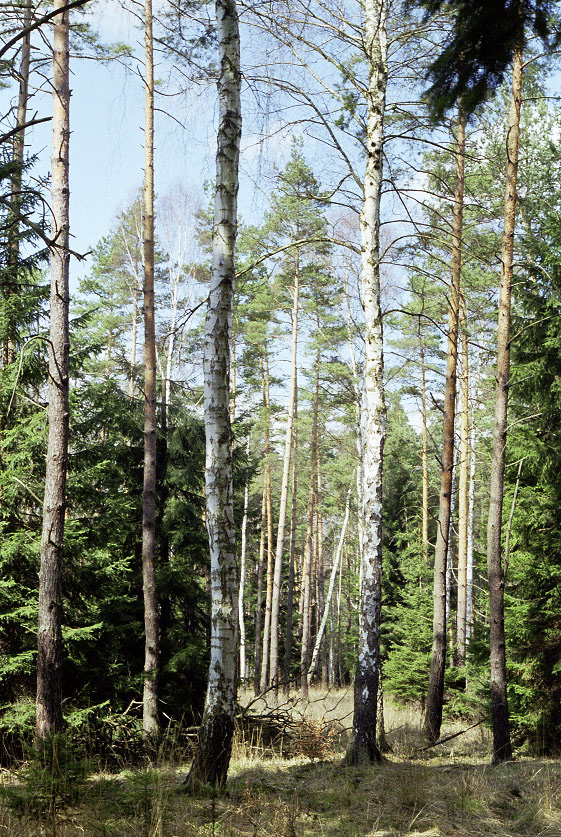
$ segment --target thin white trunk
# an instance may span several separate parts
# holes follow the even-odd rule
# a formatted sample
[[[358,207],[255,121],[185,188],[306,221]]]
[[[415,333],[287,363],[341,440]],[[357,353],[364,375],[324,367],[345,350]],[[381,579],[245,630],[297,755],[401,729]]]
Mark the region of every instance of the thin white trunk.
[[[240,566],[239,597],[239,624],[240,646],[240,677],[242,680],[246,678],[246,637],[244,615],[244,608],[243,604],[244,600],[246,573],[246,555],[249,489],[249,478],[246,478],[244,493],[244,503],[241,533]],[[246,457],[249,458],[250,444],[250,438],[248,434],[246,446]]]
[[[134,385],[136,362],[137,328],[138,310],[137,292],[135,288],[133,291],[133,306],[132,325],[131,348],[130,368],[129,391],[129,397],[132,398],[134,394],[135,383]]]
[[[269,680],[270,684],[278,685],[279,681],[278,661],[280,596],[283,556],[288,502],[294,414],[297,395],[297,360],[298,338],[299,286],[299,266],[297,253],[293,290],[292,325],[292,346],[290,390],[287,417],[279,514],[272,594],[270,636],[270,651]]]
[[[333,563],[328,591],[325,603],[321,622],[316,639],[309,668],[307,673],[308,685],[310,685],[316,665],[329,614],[336,579],[339,567],[349,518],[351,489],[349,489],[346,503],[344,519],[336,552]]]
[[[466,598],[466,650],[472,633],[473,605],[474,547],[475,498],[476,484],[475,480],[477,459],[476,455],[477,441],[477,430],[474,418],[475,406],[472,410],[472,421],[470,435],[470,465],[469,488],[468,515],[467,546]],[[475,391],[475,401],[477,404],[478,391],[476,386]]]
[[[456,661],[459,666],[464,666],[466,657],[466,601],[467,567],[468,518],[469,488],[469,372],[468,353],[467,318],[465,295],[462,291],[460,298],[461,329],[462,333],[461,404],[460,416],[459,479],[458,520],[458,571],[457,594],[457,642]]]
[[[173,366],[173,358],[175,343],[175,338],[177,319],[179,279],[177,275],[172,282],[172,315],[170,327],[170,332],[168,341],[165,376],[165,404],[170,405],[171,387],[171,382]]]

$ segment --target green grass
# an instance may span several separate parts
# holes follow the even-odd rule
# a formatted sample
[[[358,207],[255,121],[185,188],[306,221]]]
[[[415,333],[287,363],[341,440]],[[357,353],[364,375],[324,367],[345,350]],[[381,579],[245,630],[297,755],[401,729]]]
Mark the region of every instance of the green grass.
[[[350,768],[341,764],[352,707],[350,695],[341,692],[315,693],[308,708],[296,702],[289,708],[296,726],[303,730],[290,741],[291,758],[284,758],[267,748],[255,733],[247,740],[236,739],[227,789],[219,793],[190,797],[180,792],[180,783],[189,766],[166,755],[166,760],[113,774],[92,774],[75,794],[66,794],[70,802],[42,818],[36,811],[14,806],[7,797],[0,800],[0,833],[16,837],[78,837],[243,837],[389,837],[395,835],[478,837],[561,837],[561,764],[553,760],[522,758],[501,767],[490,767],[490,732],[480,727],[431,750],[422,750],[419,713],[387,705],[385,714],[386,728],[392,749],[383,765],[366,768]],[[4,783],[23,795],[25,771],[4,774]],[[462,724],[448,725],[443,734],[461,730]]]

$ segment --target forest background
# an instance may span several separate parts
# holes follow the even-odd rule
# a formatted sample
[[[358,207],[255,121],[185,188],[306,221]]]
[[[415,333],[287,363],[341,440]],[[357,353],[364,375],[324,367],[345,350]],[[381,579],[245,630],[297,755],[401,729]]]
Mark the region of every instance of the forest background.
[[[351,681],[355,666],[361,566],[361,521],[357,442],[363,361],[358,230],[365,117],[365,64],[360,55],[360,16],[325,7],[321,21],[293,5],[286,19],[266,8],[242,11],[245,131],[232,345],[231,414],[234,431],[235,506],[243,578],[240,676],[259,690],[271,686],[270,631],[281,650],[283,678],[307,690],[309,664],[318,638],[310,679],[337,686]],[[104,159],[119,159],[116,177],[102,176],[88,145],[80,152],[80,120],[72,137],[75,157],[89,161],[84,175],[71,182],[71,206],[79,206],[72,250],[85,254],[97,236],[88,265],[74,272],[71,319],[71,434],[63,580],[65,705],[68,724],[99,726],[139,715],[143,680],[142,585],[140,566],[142,503],[142,213],[128,148],[142,147],[124,122],[127,148],[116,158],[97,130],[100,113],[77,87],[74,99],[90,116],[84,136]],[[432,644],[432,547],[436,541],[442,449],[443,395],[447,350],[457,118],[435,124],[419,95],[427,69],[452,20],[425,21],[409,4],[394,4],[391,16],[381,245],[388,420],[384,462],[383,615],[381,642],[385,691],[401,702],[426,700]],[[156,280],[159,447],[157,542],[161,650],[160,723],[195,724],[200,716],[208,663],[209,561],[204,525],[201,328],[209,278],[208,256],[212,225],[203,179],[211,179],[209,142],[213,96],[212,33],[206,9],[171,8],[156,21],[160,80],[156,107],[172,113],[173,133],[157,125]],[[530,40],[522,120],[511,385],[504,514],[505,609],[510,718],[519,746],[554,752],[559,736],[559,587],[557,441],[558,411],[558,300],[559,120],[552,55],[541,56]],[[489,613],[484,541],[488,503],[498,284],[503,206],[508,89],[506,81],[467,122],[460,341],[458,448],[446,572],[448,656],[445,712],[460,717],[487,716]],[[23,283],[3,294],[1,622],[4,747],[7,755],[33,735],[37,577],[46,438],[46,296],[40,223],[49,213],[44,161],[34,153],[47,143],[36,125],[23,163],[27,225],[20,230]],[[137,43],[103,45],[94,37],[97,9],[76,16],[74,64],[105,61],[110,73],[127,79],[126,111],[145,94]],[[282,567],[282,603],[273,617],[273,551],[277,545],[282,475],[288,449],[293,454]],[[3,229],[9,237],[14,177],[12,141],[3,141]],[[49,90],[48,52],[40,30],[33,42],[32,85]],[[19,52],[5,65],[5,130],[12,129]],[[40,119],[48,109],[40,91],[28,106]],[[286,391],[289,376],[298,381],[291,404]],[[95,194],[82,185],[94,178],[103,185]],[[174,119],[197,126],[186,137]],[[288,412],[293,429],[283,450]],[[6,244],[4,276],[12,269]],[[193,168],[206,176],[194,183]]]

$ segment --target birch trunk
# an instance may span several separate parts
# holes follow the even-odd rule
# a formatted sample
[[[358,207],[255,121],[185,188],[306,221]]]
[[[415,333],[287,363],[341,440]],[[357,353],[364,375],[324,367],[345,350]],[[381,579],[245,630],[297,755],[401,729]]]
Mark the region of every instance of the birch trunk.
[[[313,414],[311,453],[311,465],[306,524],[306,537],[304,547],[301,584],[302,588],[302,627],[300,673],[301,694],[304,700],[308,700],[308,672],[311,652],[312,614],[311,602],[312,598],[312,567],[314,536],[314,518],[315,484],[318,426],[317,402]]]
[[[422,322],[422,318],[419,321],[419,337],[421,368],[421,402],[422,424],[422,537],[421,535],[423,556],[425,564],[428,564],[429,548],[428,530],[429,524],[429,481],[428,458],[428,438],[427,419],[426,396],[426,376],[425,357],[424,336]]]
[[[241,133],[241,83],[239,29],[235,0],[216,0],[216,11],[219,57],[219,121],[216,164],[216,185],[211,282],[204,336],[204,393],[206,444],[206,509],[211,561],[212,606],[211,611],[211,638],[209,676],[204,712],[195,757],[186,781],[187,788],[192,791],[204,784],[220,786],[226,781],[231,752],[237,697],[237,664],[238,592],[233,504],[231,429],[229,411],[229,381],[230,345],[235,267],[239,152]]]
[[[350,502],[351,490],[350,488],[347,497],[344,519],[336,552],[333,562],[328,591],[324,607],[321,621],[307,674],[308,685],[310,685],[316,665],[330,610],[334,588],[341,559],[343,548],[350,512]]]
[[[249,477],[246,477],[244,492],[244,501],[241,534],[240,563],[239,600],[239,606],[238,610],[239,616],[240,660],[240,676],[241,680],[245,680],[246,676],[246,638],[244,614],[244,607],[243,607],[245,591],[246,569],[246,556],[247,534],[249,491]],[[248,434],[246,446],[246,458],[249,459],[250,443],[250,438]]]
[[[322,500],[322,482],[321,449],[318,443],[317,458],[317,490],[316,509],[317,531],[317,585],[318,591],[317,604],[318,635],[320,630],[321,621],[325,605],[325,579],[323,537]],[[323,633],[321,644],[321,652],[320,656],[321,666],[321,685],[326,688],[328,684],[327,647],[325,634]],[[319,374],[317,380],[319,400]]]
[[[156,489],[156,356],[154,288],[154,72],[153,61],[152,0],[145,0],[145,99],[143,225],[144,279],[144,361],[145,365],[144,384],[144,470],[143,493],[142,548],[145,642],[144,682],[143,695],[143,734],[156,735],[159,729],[158,706],[159,644],[159,620],[157,596],[155,559]]]
[[[270,467],[270,406],[268,361],[266,366],[261,358],[261,365],[263,400],[265,414],[264,483],[267,535],[267,576],[265,614],[260,682],[260,691],[264,692],[267,688],[269,680],[269,647],[273,574],[273,528]]]
[[[53,113],[51,193],[52,209],[52,238],[56,245],[51,247],[50,335],[48,354],[48,438],[42,532],[40,552],[36,718],[36,735],[39,740],[61,729],[63,720],[61,671],[62,663],[62,568],[68,456],[69,409],[69,146],[70,131],[69,116],[70,95],[69,78],[69,12],[65,11],[53,18]],[[64,8],[64,0],[55,0],[54,10]]]
[[[446,659],[446,575],[450,525],[453,465],[454,461],[454,423],[455,415],[459,289],[461,276],[465,138],[465,118],[460,107],[458,117],[456,145],[456,182],[455,186],[452,241],[452,265],[450,289],[444,415],[443,446],[438,522],[435,555],[433,595],[433,639],[430,674],[423,731],[430,743],[439,739],[441,725]]]
[[[475,492],[476,458],[477,434],[473,411],[470,438],[470,465],[469,488],[468,511],[467,554],[466,591],[466,650],[469,645],[469,641],[471,637],[473,617],[473,584],[474,562],[474,532],[475,510]],[[476,389],[476,401],[477,399],[477,387]]]
[[[383,335],[380,296],[380,207],[383,173],[383,125],[387,79],[387,65],[386,0],[365,0],[364,43],[369,63],[367,99],[366,164],[363,203],[360,220],[362,260],[361,281],[362,302],[365,319],[365,333],[364,383],[362,408],[361,457],[363,482],[362,515],[364,524],[358,655],[356,667],[354,695],[353,738],[346,759],[352,764],[377,761],[381,758],[376,742],[377,694],[380,666],[380,647],[382,531],[382,460],[386,426],[383,374]]]
[[[295,581],[296,539],[297,515],[297,493],[298,487],[297,470],[298,442],[297,413],[297,403],[295,409],[295,424],[293,440],[293,452],[292,457],[293,461],[292,474],[292,498],[291,521],[289,567],[286,618],[285,647],[284,672],[284,693],[288,696],[290,689],[290,682],[292,647],[293,623],[293,612]]]
[[[307,674],[309,666],[311,638],[311,572],[313,544],[314,495],[314,461],[312,458],[312,471],[308,495],[306,541],[305,539],[302,572],[302,635],[300,677],[301,693],[304,700],[308,700],[308,681]]]
[[[260,690],[261,662],[261,636],[263,585],[264,565],[266,534],[266,503],[265,488],[263,487],[261,518],[261,528],[257,580],[257,598],[255,622],[255,636],[254,657],[255,663],[254,678],[254,692],[257,696]]]
[[[511,99],[507,135],[507,175],[504,210],[504,225],[502,243],[498,323],[498,344],[490,492],[490,503],[487,534],[487,557],[490,601],[490,646],[491,692],[493,723],[493,764],[512,759],[507,697],[505,636],[504,631],[504,576],[501,558],[501,538],[508,398],[510,363],[510,314],[517,193],[517,179],[523,61],[522,46],[514,49]]]
[[[298,337],[299,289],[300,278],[299,273],[299,257],[297,251],[293,290],[291,374],[289,401],[288,405],[281,490],[273,582],[271,610],[269,683],[277,688],[279,680],[279,669],[278,665],[279,651],[279,629],[280,595],[285,534],[288,500],[294,414],[297,395],[297,359]]]
[[[458,666],[464,666],[466,659],[466,623],[468,516],[469,464],[469,399],[468,395],[469,385],[467,322],[465,296],[461,292],[460,297],[460,310],[462,341],[461,411],[460,431],[459,466],[458,536],[458,573],[456,651],[456,662]]]

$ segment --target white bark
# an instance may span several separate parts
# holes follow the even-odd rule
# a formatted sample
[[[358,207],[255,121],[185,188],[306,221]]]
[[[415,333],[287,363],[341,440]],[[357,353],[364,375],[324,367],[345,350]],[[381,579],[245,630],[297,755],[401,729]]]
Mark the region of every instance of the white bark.
[[[319,653],[329,614],[335,583],[340,563],[349,518],[351,489],[349,489],[346,503],[344,520],[342,526],[338,544],[332,567],[329,586],[323,613],[307,675],[309,686],[311,683],[312,677],[316,666]]]
[[[382,459],[386,428],[383,375],[383,336],[380,297],[380,267],[379,263],[380,209],[383,169],[383,124],[387,78],[386,0],[365,0],[364,43],[369,64],[369,81],[367,95],[368,112],[366,140],[366,165],[363,202],[360,221],[362,260],[361,288],[365,322],[365,350],[362,410],[361,457],[363,480],[362,515],[364,528],[358,658],[356,668],[353,737],[349,758],[354,762],[379,759],[376,741],[377,690],[380,664],[379,651],[381,604],[382,508]]]
[[[466,650],[471,636],[472,629],[473,595],[474,553],[474,529],[475,507],[475,488],[477,431],[475,421],[472,417],[472,424],[470,434],[470,465],[469,488],[468,511],[467,552],[466,595]],[[477,399],[477,388],[476,390],[476,401]]]
[[[229,410],[229,378],[232,311],[235,270],[235,245],[237,226],[238,173],[241,126],[239,30],[235,0],[216,0],[216,10],[219,51],[219,125],[216,164],[216,183],[211,283],[204,335],[204,396],[206,443],[206,517],[211,559],[211,639],[209,677],[204,711],[196,754],[187,782],[188,787],[193,788],[205,783],[217,785],[225,783],[230,757],[237,695],[238,591],[233,503],[231,428]]]
[[[294,276],[292,318],[292,347],[290,389],[286,428],[281,491],[272,593],[270,636],[270,653],[269,680],[270,684],[278,685],[279,679],[278,663],[280,594],[284,545],[288,502],[290,470],[294,416],[297,394],[298,381],[297,376],[298,324],[299,302],[299,257],[297,251],[296,258],[296,266]]]
[[[239,625],[240,647],[240,677],[242,680],[246,678],[246,637],[244,615],[244,598],[246,574],[246,555],[249,490],[249,477],[246,479],[244,491],[244,503],[241,533],[240,564],[239,597]],[[246,448],[246,457],[249,457],[250,445],[250,438],[248,433]]]

